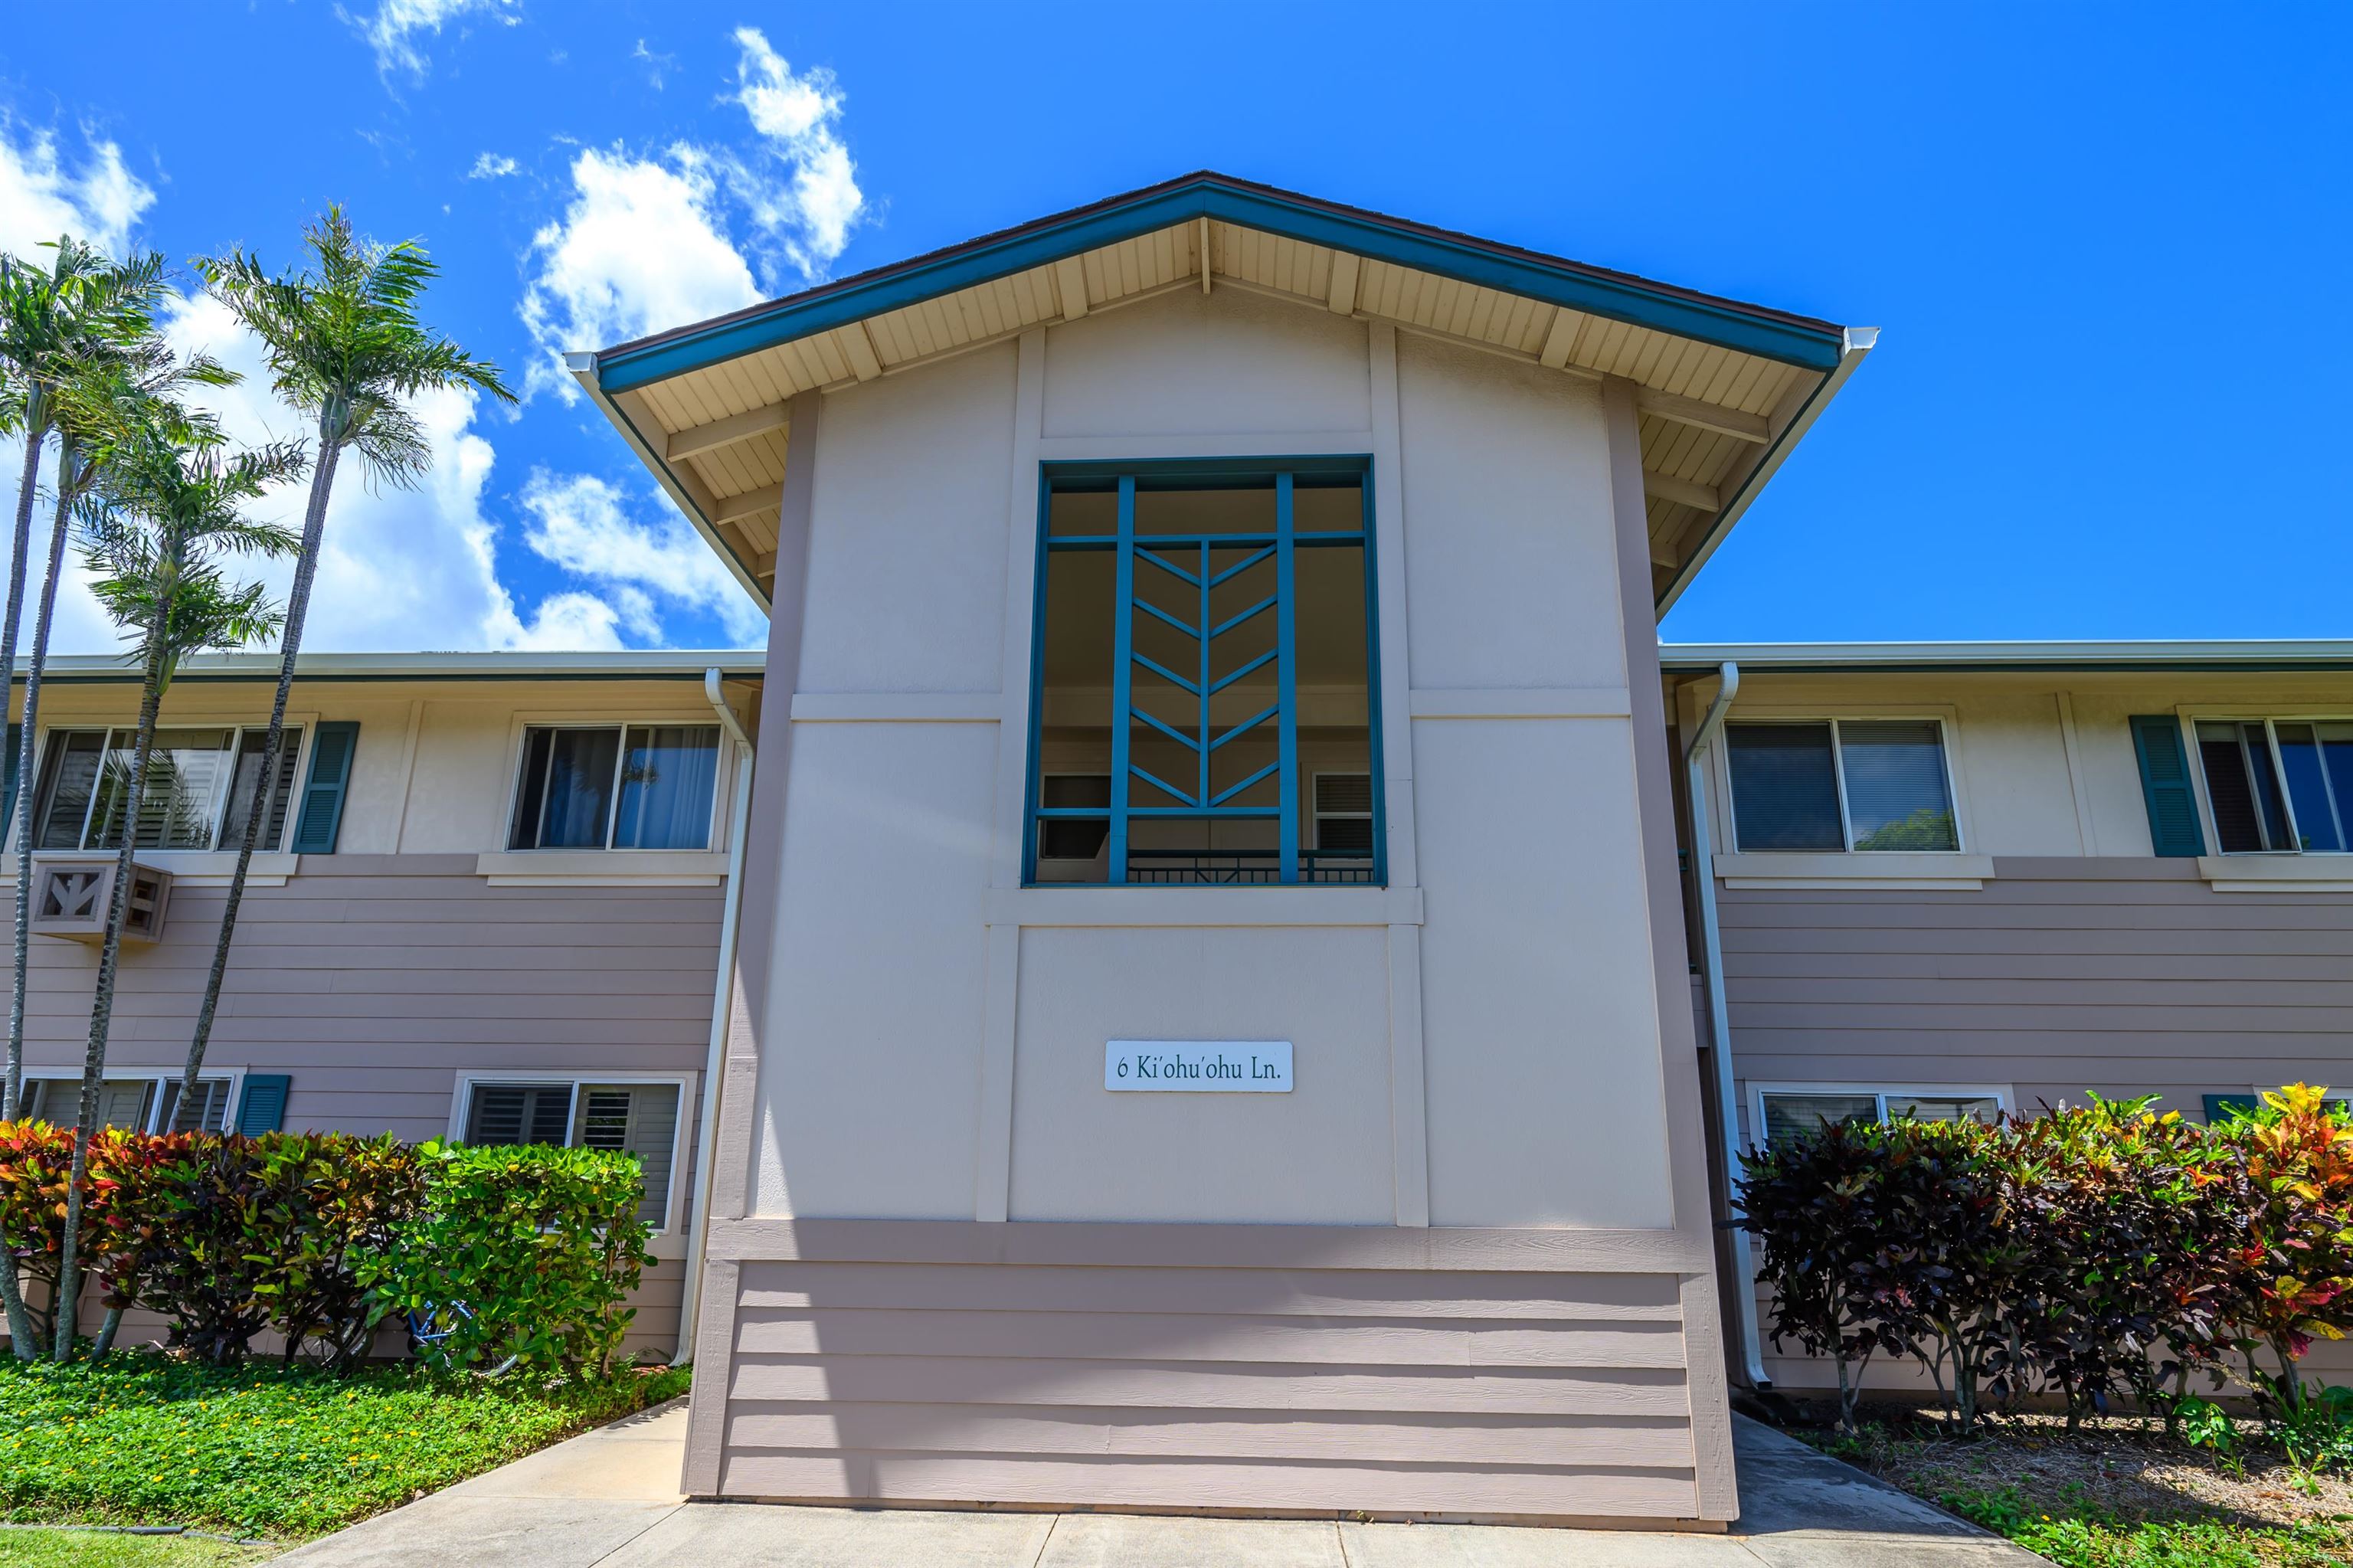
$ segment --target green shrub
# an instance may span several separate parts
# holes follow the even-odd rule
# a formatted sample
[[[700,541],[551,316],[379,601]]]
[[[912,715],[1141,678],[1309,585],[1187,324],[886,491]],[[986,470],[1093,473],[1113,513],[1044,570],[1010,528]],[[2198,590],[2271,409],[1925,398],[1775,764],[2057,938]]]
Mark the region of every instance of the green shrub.
[[[2092,1103],[1995,1127],[1908,1120],[1827,1128],[1752,1155],[1736,1196],[1736,1222],[1761,1239],[1762,1277],[1775,1290],[1773,1337],[1837,1361],[1843,1423],[1852,1430],[1852,1369],[1876,1352],[1911,1353],[1932,1373],[1957,1430],[1970,1431],[1982,1406],[2038,1386],[2063,1398],[2072,1425],[2124,1390],[2173,1425],[2195,1371],[2221,1384],[2225,1353],[2238,1351],[2275,1428],[2316,1464],[2353,1465],[2353,1404],[2307,1415],[2297,1365],[2313,1340],[2353,1333],[2353,1125],[2326,1109],[2322,1090],[2300,1085],[2264,1096],[2262,1109],[2220,1127],[2196,1128],[2143,1100]]]
[[[422,1171],[415,1150],[390,1138],[365,1139],[335,1133],[271,1134],[257,1137],[183,1135],[144,1140],[153,1152],[110,1207],[99,1248],[109,1308],[142,1306],[168,1319],[172,1343],[216,1364],[241,1358],[264,1328],[281,1333],[289,1361],[312,1348],[332,1364],[345,1367],[364,1354],[374,1330],[391,1308],[370,1289],[367,1276],[400,1225],[414,1217],[422,1197]]]
[[[512,1358],[519,1367],[579,1374],[608,1372],[634,1312],[621,1305],[653,1259],[645,1253],[649,1230],[636,1213],[644,1192],[638,1160],[625,1153],[539,1146],[470,1148],[428,1142],[416,1150],[427,1177],[424,1208],[396,1229],[392,1248],[370,1266],[371,1281],[392,1308],[415,1314],[462,1302],[468,1315],[441,1319],[452,1331],[426,1352],[445,1368],[495,1366]]]

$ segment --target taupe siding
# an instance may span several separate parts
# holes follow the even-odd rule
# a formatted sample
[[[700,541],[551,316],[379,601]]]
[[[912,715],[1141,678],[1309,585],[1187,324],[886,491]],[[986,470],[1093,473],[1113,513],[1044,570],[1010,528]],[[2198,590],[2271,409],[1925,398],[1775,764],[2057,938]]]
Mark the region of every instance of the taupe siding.
[[[1477,1270],[835,1262],[803,1259],[742,1264],[719,1486],[724,1495],[821,1499],[1018,1502],[1294,1510],[1694,1518],[1698,1510],[1678,1277]]]
[[[284,886],[248,890],[206,1065],[290,1075],[285,1127],[429,1138],[447,1135],[459,1072],[517,1070],[573,1077],[607,1072],[701,1072],[707,1054],[722,895],[720,887],[491,887],[471,854],[309,856]],[[124,953],[110,1048],[110,1074],[170,1073],[182,1066],[226,892],[182,885],[171,895],[164,942]],[[27,1075],[79,1077],[89,1022],[96,949],[75,941],[36,938],[27,1012]],[[648,1272],[630,1348],[668,1351],[674,1343],[682,1264],[671,1259]],[[681,1105],[678,1193],[691,1192],[695,1104]]]
[[[2301,1080],[2353,1089],[2353,895],[2212,892],[2189,860],[2001,857],[1982,891],[1719,890],[1720,925],[1743,1123],[1752,1136],[1750,1083],[1777,1082],[1891,1086],[1932,1083],[2003,1087],[2024,1111],[2095,1090],[2110,1097],[2160,1093],[2164,1106],[2200,1118],[2204,1096]],[[1776,1353],[1767,1346],[1766,1368],[1778,1384],[1796,1388],[1829,1386],[1829,1364]],[[1912,1363],[1881,1361],[1869,1378],[1875,1386],[1928,1387]],[[2306,1364],[2307,1374],[2342,1378],[2353,1353],[2324,1343]],[[1769,1300],[1759,1295],[1760,1319],[1769,1326]]]
[[[2295,1081],[2353,1086],[2353,895],[2212,892],[2189,860],[1997,858],[1995,877],[1980,891],[1721,890],[1719,912],[1736,1070],[1744,1084],[1759,1081],[1987,1083],[2010,1088],[2021,1109],[2096,1090],[2109,1096],[2161,1093],[2168,1107],[2200,1115],[2201,1096]]]

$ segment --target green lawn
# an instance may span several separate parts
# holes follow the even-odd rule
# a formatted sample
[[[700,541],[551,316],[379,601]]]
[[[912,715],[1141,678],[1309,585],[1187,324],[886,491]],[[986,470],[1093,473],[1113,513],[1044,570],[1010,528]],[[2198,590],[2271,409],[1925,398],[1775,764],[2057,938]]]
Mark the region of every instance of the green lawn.
[[[265,1560],[280,1550],[277,1545],[249,1544],[185,1536],[133,1536],[87,1531],[0,1528],[0,1568],[238,1568]]]
[[[584,1386],[438,1377],[411,1367],[372,1370],[348,1379],[268,1365],[223,1370],[199,1367],[149,1351],[130,1351],[96,1366],[27,1364],[0,1354],[0,1510],[9,1520],[174,1524],[282,1537],[316,1534],[504,1463],[564,1436],[685,1392],[686,1372],[626,1372],[612,1382]],[[191,1554],[208,1543],[178,1542],[179,1556],[100,1558],[87,1543],[126,1537],[76,1536],[75,1563],[236,1562]],[[50,1561],[6,1554],[26,1549],[0,1538],[0,1565]]]

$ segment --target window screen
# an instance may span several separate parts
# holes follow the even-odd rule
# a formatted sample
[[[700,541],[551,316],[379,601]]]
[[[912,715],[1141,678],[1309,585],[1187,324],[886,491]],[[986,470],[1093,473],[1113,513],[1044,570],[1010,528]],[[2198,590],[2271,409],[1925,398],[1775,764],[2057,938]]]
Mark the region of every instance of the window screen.
[[[2000,1119],[2000,1102],[1988,1097],[1916,1096],[1891,1093],[1884,1097],[1888,1115],[1924,1121],[1951,1121],[1972,1120],[1989,1124]]]
[[[1837,726],[1852,847],[1858,851],[1951,851],[1958,845],[1947,775],[1940,726],[1934,721],[1841,721]]]
[[[1824,724],[1730,724],[1725,726],[1733,794],[1736,842],[1740,851],[1842,850],[1846,845],[1841,825],[1831,726]]]
[[[161,1086],[164,1111],[160,1124],[172,1132],[223,1130],[228,1101],[229,1082],[225,1079],[199,1079],[195,1095],[183,1101],[180,1092],[180,1080],[174,1078],[164,1081]]]

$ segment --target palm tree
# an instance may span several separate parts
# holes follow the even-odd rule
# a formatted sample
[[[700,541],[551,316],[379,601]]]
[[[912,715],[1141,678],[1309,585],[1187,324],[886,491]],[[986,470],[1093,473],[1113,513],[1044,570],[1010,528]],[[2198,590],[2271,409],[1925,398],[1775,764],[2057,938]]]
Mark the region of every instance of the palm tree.
[[[333,207],[304,230],[311,265],[274,278],[244,251],[196,262],[212,293],[261,341],[279,397],[317,420],[318,447],[297,564],[286,610],[280,670],[257,777],[273,779],[333,480],[344,450],[355,450],[370,481],[406,488],[430,466],[431,448],[406,401],[427,389],[470,387],[514,402],[497,367],[427,329],[417,317],[417,301],[439,270],[414,240],[385,246],[357,238],[343,208]],[[258,787],[248,814],[204,996],[201,1000],[181,1088],[184,1099],[195,1094],[249,868],[269,810],[270,789]]]
[[[47,274],[12,259],[0,259],[0,375],[5,375],[12,426],[26,435],[16,517],[16,545],[5,624],[0,630],[0,670],[13,675],[33,490],[47,436],[59,436],[55,491],[56,510],[26,675],[16,790],[9,818],[19,826],[12,1002],[0,1119],[13,1119],[21,1109],[33,839],[28,817],[34,779],[39,697],[69,520],[83,502],[93,476],[90,445],[76,413],[103,407],[112,394],[96,395],[97,382],[120,375],[130,390],[154,396],[188,383],[227,384],[236,377],[207,358],[176,361],[152,334],[153,315],[165,292],[161,257],[151,253],[118,266],[92,249],[68,238],[58,242],[56,261]],[[28,1360],[39,1352],[5,1235],[0,1235],[0,1300],[16,1354]],[[87,382],[79,396],[69,389]]]
[[[289,530],[246,517],[243,508],[274,484],[301,473],[306,460],[299,443],[282,443],[230,455],[216,427],[162,399],[126,394],[128,382],[119,376],[101,387],[76,388],[94,405],[86,410],[100,480],[81,517],[86,557],[100,579],[92,586],[110,615],[127,632],[142,671],[142,703],[129,766],[106,768],[98,788],[116,797],[105,812],[121,835],[96,978],[61,1245],[54,1360],[69,1360],[74,1339],[84,1177],[102,1088],[116,979],[146,779],[161,701],[184,655],[202,649],[237,646],[265,637],[280,624],[259,585],[232,585],[221,566],[226,556],[292,554],[298,541]]]
[[[85,465],[78,461],[73,434],[60,423],[61,387],[66,380],[95,366],[143,356],[152,365],[160,347],[152,337],[153,318],[164,291],[162,258],[153,253],[117,266],[97,249],[68,236],[55,242],[56,259],[47,272],[13,257],[0,257],[0,369],[9,387],[6,429],[24,435],[23,468],[16,503],[7,599],[0,620],[0,667],[13,683],[16,641],[27,575],[31,519],[42,452],[52,432],[62,436],[44,625],[62,554],[69,518],[88,476]],[[26,878],[19,876],[16,972],[5,1089],[0,1091],[0,1120],[14,1119],[20,1107],[27,938]],[[21,822],[30,785],[37,686],[47,640],[37,637],[22,724],[17,794],[9,820]],[[15,1277],[8,1276],[4,1288],[13,1300]]]

